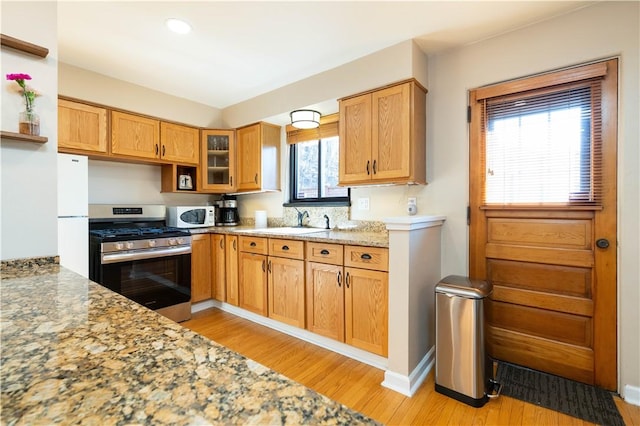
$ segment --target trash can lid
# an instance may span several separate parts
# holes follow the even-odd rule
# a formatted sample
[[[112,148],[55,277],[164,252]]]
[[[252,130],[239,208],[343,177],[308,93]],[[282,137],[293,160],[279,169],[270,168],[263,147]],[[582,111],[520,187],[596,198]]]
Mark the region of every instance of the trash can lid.
[[[464,297],[478,299],[484,298],[490,295],[493,289],[491,284],[483,280],[470,279],[468,276],[449,275],[441,280],[435,287],[435,292]]]

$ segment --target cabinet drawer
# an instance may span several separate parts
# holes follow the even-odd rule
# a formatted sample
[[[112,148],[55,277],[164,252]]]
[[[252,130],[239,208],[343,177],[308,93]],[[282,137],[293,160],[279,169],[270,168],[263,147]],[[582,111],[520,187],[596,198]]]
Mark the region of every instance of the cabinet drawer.
[[[349,246],[344,246],[344,265],[352,267],[367,269],[382,271],[388,271],[388,248]]]
[[[269,239],[269,255],[294,259],[304,260],[304,241],[293,240],[279,239]]]
[[[343,246],[339,244],[317,243],[307,242],[306,260],[321,263],[337,265],[343,265]]]
[[[241,236],[239,238],[239,251],[260,254],[268,254],[268,238],[257,237]]]

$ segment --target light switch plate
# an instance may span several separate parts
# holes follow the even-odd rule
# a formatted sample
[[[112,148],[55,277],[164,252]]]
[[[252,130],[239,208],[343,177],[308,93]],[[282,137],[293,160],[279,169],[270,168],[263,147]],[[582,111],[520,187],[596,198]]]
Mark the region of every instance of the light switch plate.
[[[369,210],[370,206],[369,205],[369,198],[358,198],[358,209],[361,210]]]

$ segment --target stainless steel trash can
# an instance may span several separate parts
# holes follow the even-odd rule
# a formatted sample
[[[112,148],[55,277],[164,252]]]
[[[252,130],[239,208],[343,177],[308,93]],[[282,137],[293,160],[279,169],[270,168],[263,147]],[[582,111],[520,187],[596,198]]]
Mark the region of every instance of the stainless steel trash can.
[[[474,280],[463,276],[451,275],[442,279],[435,287],[436,327],[436,360],[435,387],[436,391],[472,406],[481,407],[487,402],[492,374],[492,365],[486,354],[484,326],[485,300],[492,292],[492,285],[482,280]]]

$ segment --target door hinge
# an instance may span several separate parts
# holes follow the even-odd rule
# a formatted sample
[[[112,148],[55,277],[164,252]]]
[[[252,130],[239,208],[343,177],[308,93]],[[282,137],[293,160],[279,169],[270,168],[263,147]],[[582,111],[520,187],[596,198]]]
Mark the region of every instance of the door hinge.
[[[467,123],[471,123],[471,106],[467,106]]]
[[[471,217],[471,210],[470,206],[467,206],[467,225],[470,225]]]

